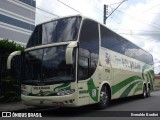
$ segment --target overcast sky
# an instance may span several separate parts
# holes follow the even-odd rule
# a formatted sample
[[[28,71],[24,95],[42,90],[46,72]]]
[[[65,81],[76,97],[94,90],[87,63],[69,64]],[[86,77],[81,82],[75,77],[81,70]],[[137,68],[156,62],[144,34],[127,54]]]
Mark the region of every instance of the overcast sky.
[[[155,66],[155,71],[156,73],[160,72],[160,18],[160,0],[127,0],[107,19],[106,24],[106,26],[121,35],[133,42],[144,49],[152,54],[154,58]],[[60,17],[69,15],[82,14],[98,21],[103,24],[103,5],[105,4],[110,6],[108,8],[109,14],[124,0],[36,0],[37,7],[36,12],[36,24],[38,24],[55,18],[58,16],[54,16],[54,14],[59,16]],[[49,13],[43,12],[45,11],[51,12]],[[69,8],[72,7],[73,9]],[[43,9],[43,11],[42,10],[39,9]]]

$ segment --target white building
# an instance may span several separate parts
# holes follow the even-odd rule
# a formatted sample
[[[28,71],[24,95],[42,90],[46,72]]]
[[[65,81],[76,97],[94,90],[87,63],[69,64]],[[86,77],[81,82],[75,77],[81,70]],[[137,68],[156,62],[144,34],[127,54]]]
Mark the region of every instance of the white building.
[[[35,25],[35,8],[36,4],[35,0],[0,0],[0,37],[1,39],[5,38],[11,40],[12,40],[18,43],[23,44],[25,45],[27,42],[31,34],[34,29]]]

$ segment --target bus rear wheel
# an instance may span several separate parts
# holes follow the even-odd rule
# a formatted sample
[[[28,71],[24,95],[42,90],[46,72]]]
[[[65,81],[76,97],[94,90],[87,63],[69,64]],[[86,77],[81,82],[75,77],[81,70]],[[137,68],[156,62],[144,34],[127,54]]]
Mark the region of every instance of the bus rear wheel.
[[[145,96],[150,97],[150,89],[151,88],[147,87],[147,95]]]
[[[98,104],[96,105],[98,105],[98,109],[103,109],[107,107],[109,103],[110,99],[109,94],[109,92],[106,86],[104,85],[101,89],[100,96],[100,100]]]
[[[143,99],[147,97],[147,90],[145,84],[143,87],[143,92],[141,96],[142,99],[143,97]]]

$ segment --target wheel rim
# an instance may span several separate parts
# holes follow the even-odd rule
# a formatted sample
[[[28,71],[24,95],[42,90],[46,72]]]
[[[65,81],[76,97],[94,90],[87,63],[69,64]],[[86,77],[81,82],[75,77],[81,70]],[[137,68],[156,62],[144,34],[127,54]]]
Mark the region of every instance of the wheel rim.
[[[144,87],[144,93],[143,94],[145,98],[147,94],[147,93],[146,89]]]
[[[150,95],[150,88],[148,88],[147,96],[149,97]]]
[[[104,91],[106,90],[102,91],[101,90],[100,99],[100,100],[102,104],[106,104],[108,100],[108,97],[106,92]]]

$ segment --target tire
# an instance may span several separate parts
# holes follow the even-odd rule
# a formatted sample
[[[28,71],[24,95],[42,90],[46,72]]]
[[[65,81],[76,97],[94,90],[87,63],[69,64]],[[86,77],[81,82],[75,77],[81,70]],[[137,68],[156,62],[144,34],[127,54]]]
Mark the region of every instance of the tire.
[[[145,84],[143,87],[143,93],[141,95],[142,100],[143,99],[147,97],[147,90]]]
[[[98,104],[97,103],[97,108],[100,109],[104,109],[108,106],[110,99],[109,95],[109,91],[108,91],[106,86],[104,86],[101,88],[100,95],[100,100]]]
[[[150,97],[150,89],[151,88],[147,87],[147,95],[145,96]]]

